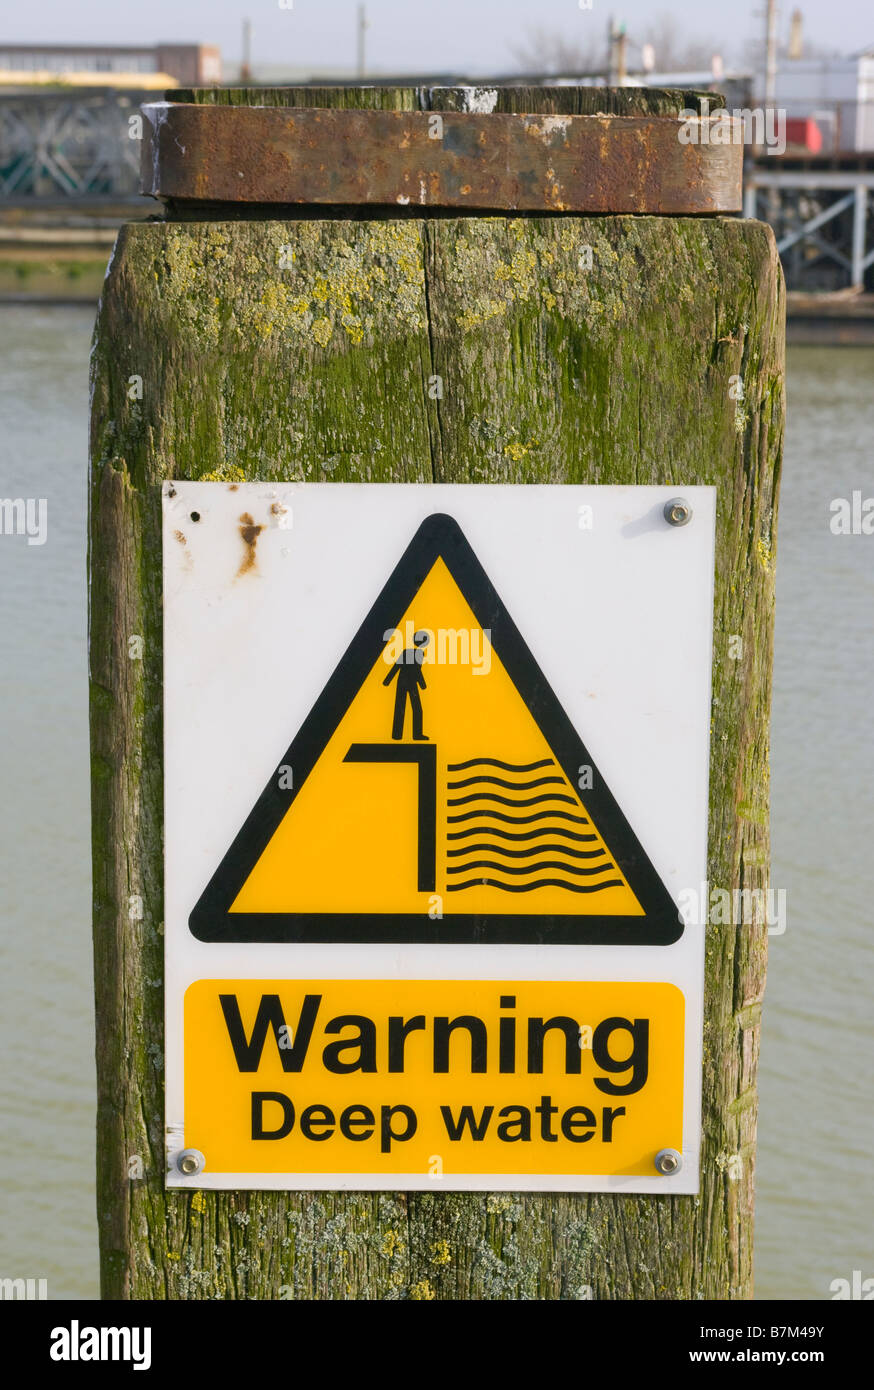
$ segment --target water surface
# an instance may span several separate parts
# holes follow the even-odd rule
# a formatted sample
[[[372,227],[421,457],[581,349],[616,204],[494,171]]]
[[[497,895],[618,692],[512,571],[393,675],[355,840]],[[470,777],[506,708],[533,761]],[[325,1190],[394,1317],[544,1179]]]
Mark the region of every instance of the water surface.
[[[827,1298],[832,1279],[874,1276],[871,1223],[874,1210],[871,1001],[874,987],[871,902],[874,894],[874,537],[835,537],[829,530],[829,502],[858,488],[874,497],[874,350],[795,348],[790,355],[790,416],[781,508],[772,758],[774,885],[789,891],[786,935],[773,937],[761,1057],[756,1252],[757,1294],[773,1298]],[[0,768],[0,891],[3,901],[0,1114],[2,1185],[0,1275],[48,1278],[50,1297],[97,1297],[98,1287],[94,1185],[94,1082],[90,920],[87,725],[85,534],[88,353],[93,312],[89,309],[0,308],[0,496],[48,498],[48,541],[29,548],[24,538],[0,537]]]

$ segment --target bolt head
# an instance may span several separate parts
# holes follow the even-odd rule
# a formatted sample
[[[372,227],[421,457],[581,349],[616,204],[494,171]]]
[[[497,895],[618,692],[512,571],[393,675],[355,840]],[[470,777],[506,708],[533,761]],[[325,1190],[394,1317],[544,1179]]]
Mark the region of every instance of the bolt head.
[[[675,498],[670,500],[664,506],[664,517],[671,526],[682,526],[688,523],[692,515],[692,508],[684,498]]]
[[[673,1176],[681,1170],[683,1165],[682,1155],[675,1149],[667,1148],[659,1151],[654,1158],[654,1165],[658,1173],[663,1176]]]
[[[183,1176],[192,1177],[202,1172],[205,1166],[205,1157],[199,1150],[189,1148],[183,1150],[177,1155],[176,1162],[177,1169]]]

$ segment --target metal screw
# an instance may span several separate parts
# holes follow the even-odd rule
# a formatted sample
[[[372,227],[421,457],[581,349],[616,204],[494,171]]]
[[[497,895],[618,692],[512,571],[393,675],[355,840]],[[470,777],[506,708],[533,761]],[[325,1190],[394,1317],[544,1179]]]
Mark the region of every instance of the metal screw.
[[[664,516],[668,523],[674,526],[682,526],[687,524],[692,516],[692,508],[684,498],[673,498],[666,503],[664,509]]]
[[[189,1177],[197,1175],[205,1169],[205,1156],[198,1150],[189,1148],[183,1150],[177,1155],[176,1164],[178,1171],[185,1176]]]
[[[654,1165],[659,1174],[663,1176],[672,1176],[679,1172],[683,1165],[682,1155],[676,1149],[664,1148],[657,1153],[654,1160]]]

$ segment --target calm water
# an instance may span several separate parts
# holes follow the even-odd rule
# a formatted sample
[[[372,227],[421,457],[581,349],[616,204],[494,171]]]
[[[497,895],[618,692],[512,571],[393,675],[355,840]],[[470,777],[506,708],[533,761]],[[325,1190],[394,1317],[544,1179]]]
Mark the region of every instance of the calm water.
[[[874,537],[832,537],[828,503],[857,489],[874,496],[874,350],[796,349],[790,356],[790,423],[782,500],[773,735],[773,885],[788,890],[788,931],[772,940],[760,1079],[757,1233],[757,1293],[774,1298],[827,1298],[832,1278],[873,1275],[871,1214],[874,1210],[871,1009],[874,969],[870,904],[874,899],[874,645]],[[98,1288],[93,1188],[94,1093],[89,885],[85,582],[85,456],[90,310],[0,308],[0,496],[48,497],[49,540],[44,547],[28,547],[23,538],[0,538],[0,757],[4,793],[0,801],[0,880],[5,921],[0,951],[2,1057],[0,1274],[48,1278],[51,1297],[96,1297]]]
[[[828,528],[832,498],[874,495],[874,350],[796,348],[789,356],[789,422],[779,525],[775,673],[772,739],[772,882],[788,891],[788,925],[785,935],[772,938],[764,1021],[760,1081],[757,1235],[757,1293],[763,1297],[828,1297],[830,1282],[857,1269],[874,1276],[874,1053],[872,1019],[874,956],[874,536],[833,536]]]
[[[0,309],[0,496],[48,498],[47,544],[29,547],[23,537],[0,537],[0,765],[4,787],[0,803],[0,893],[4,911],[0,948],[2,1065],[0,1076],[0,1160],[2,1203],[0,1266],[5,1277],[47,1277],[50,1297],[97,1297],[98,1279],[93,1185],[95,1096],[91,967],[85,555],[87,376],[92,310],[26,307]]]

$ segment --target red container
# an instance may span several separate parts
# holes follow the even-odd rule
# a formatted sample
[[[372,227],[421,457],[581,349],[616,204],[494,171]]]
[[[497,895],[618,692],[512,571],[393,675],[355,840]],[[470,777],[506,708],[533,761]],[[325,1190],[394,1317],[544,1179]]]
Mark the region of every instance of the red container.
[[[788,146],[801,146],[813,155],[821,152],[823,144],[822,133],[815,120],[808,118],[786,118],[786,141]]]

